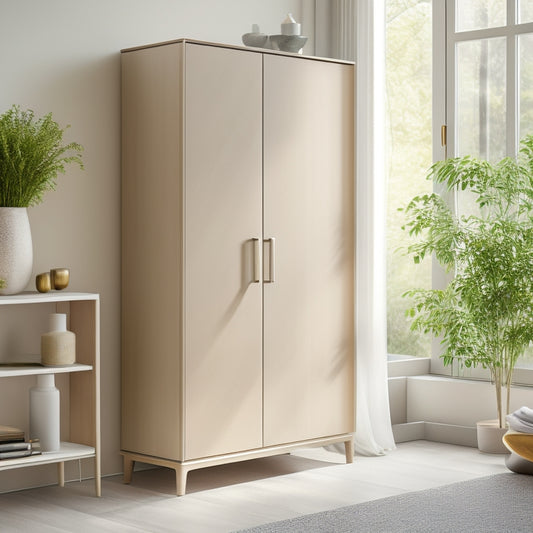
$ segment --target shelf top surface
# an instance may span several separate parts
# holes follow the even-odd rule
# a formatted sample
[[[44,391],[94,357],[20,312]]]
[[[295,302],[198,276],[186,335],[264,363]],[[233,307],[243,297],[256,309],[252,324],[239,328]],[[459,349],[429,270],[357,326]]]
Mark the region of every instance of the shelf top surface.
[[[38,455],[9,459],[4,459],[0,461],[0,470],[7,470],[20,467],[59,462],[86,458],[95,456],[95,450],[93,447],[67,442],[61,442],[61,446],[59,452],[45,452]]]
[[[31,291],[33,292],[24,292],[12,295],[0,295],[0,305],[19,304],[56,302],[88,300],[99,300],[99,295],[95,293],[67,292],[57,292],[41,293]]]
[[[28,364],[27,366],[21,365],[12,365],[6,364],[0,365],[0,378],[5,377],[26,376],[44,374],[54,374],[78,372],[85,371],[89,371],[93,369],[93,366],[79,363],[75,363],[71,365],[61,366],[45,366],[38,364]]]

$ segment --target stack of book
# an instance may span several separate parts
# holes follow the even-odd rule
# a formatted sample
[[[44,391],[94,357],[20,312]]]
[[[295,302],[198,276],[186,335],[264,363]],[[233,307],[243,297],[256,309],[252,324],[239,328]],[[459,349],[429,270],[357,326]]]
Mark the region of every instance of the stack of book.
[[[0,425],[0,460],[18,458],[32,455],[41,454],[39,440],[37,439],[26,442],[24,433],[21,429]]]

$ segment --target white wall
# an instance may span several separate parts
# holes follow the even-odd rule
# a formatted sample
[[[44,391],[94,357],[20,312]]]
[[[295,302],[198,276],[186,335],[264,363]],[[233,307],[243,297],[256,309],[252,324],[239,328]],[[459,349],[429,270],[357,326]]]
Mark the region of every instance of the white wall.
[[[184,37],[241,45],[241,35],[249,31],[252,23],[257,23],[266,34],[279,33],[281,22],[289,11],[302,23],[302,33],[311,37],[303,53],[313,53],[314,0],[0,0],[0,113],[14,104],[33,109],[39,116],[52,111],[54,119],[62,125],[71,124],[67,140],[75,140],[84,146],[85,172],[71,167],[64,176],[60,175],[57,190],[48,194],[42,205],[29,209],[34,247],[34,275],[59,265],[71,268],[70,290],[96,292],[101,294],[101,318],[103,474],[121,471],[119,452],[120,398],[120,53],[121,48]],[[0,473],[0,491],[16,486],[29,474],[17,470],[16,481],[6,481],[9,473]],[[7,402],[9,392],[0,386],[0,402]]]
[[[392,425],[396,442],[424,439],[476,447],[477,443],[475,427],[478,421],[496,419],[497,415],[495,388],[490,382],[451,378],[443,376],[423,374],[425,375],[409,375],[389,377],[389,399]],[[512,386],[510,411],[512,412],[524,405],[533,405],[533,388],[522,386]],[[399,367],[389,373],[399,374]]]
[[[475,426],[477,421],[497,418],[497,406],[494,386],[488,382],[462,380],[437,376],[412,376],[407,378],[407,422],[423,421],[464,426]],[[514,386],[511,391],[511,400],[510,411],[512,412],[524,405],[533,405],[533,388]]]

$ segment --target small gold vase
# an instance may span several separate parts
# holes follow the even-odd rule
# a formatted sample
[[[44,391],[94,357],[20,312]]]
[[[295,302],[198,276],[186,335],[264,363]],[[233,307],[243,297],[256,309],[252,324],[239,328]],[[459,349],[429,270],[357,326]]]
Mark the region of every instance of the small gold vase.
[[[56,268],[51,270],[50,271],[50,277],[51,287],[56,290],[61,290],[67,287],[69,283],[69,268]]]
[[[50,274],[51,273],[47,272],[46,273],[42,273],[37,275],[36,278],[36,288],[38,292],[45,293],[51,290],[51,283]]]

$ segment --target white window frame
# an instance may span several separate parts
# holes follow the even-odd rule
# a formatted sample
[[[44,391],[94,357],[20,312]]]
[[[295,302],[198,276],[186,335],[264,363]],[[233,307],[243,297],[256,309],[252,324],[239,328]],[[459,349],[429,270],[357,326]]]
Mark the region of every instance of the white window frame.
[[[507,26],[459,32],[455,32],[455,0],[445,0],[446,9],[445,18],[441,19],[446,21],[446,56],[449,60],[446,70],[447,76],[446,84],[447,114],[447,131],[448,157],[455,157],[455,141],[457,134],[454,110],[454,103],[456,91],[456,79],[457,73],[455,61],[455,47],[458,42],[498,37],[505,37],[507,42],[506,55],[506,77],[507,81],[506,106],[507,140],[506,155],[513,156],[517,153],[519,138],[519,106],[517,86],[518,77],[517,36],[526,33],[533,33],[533,23],[519,24],[515,22],[517,18],[517,0],[507,0]]]

